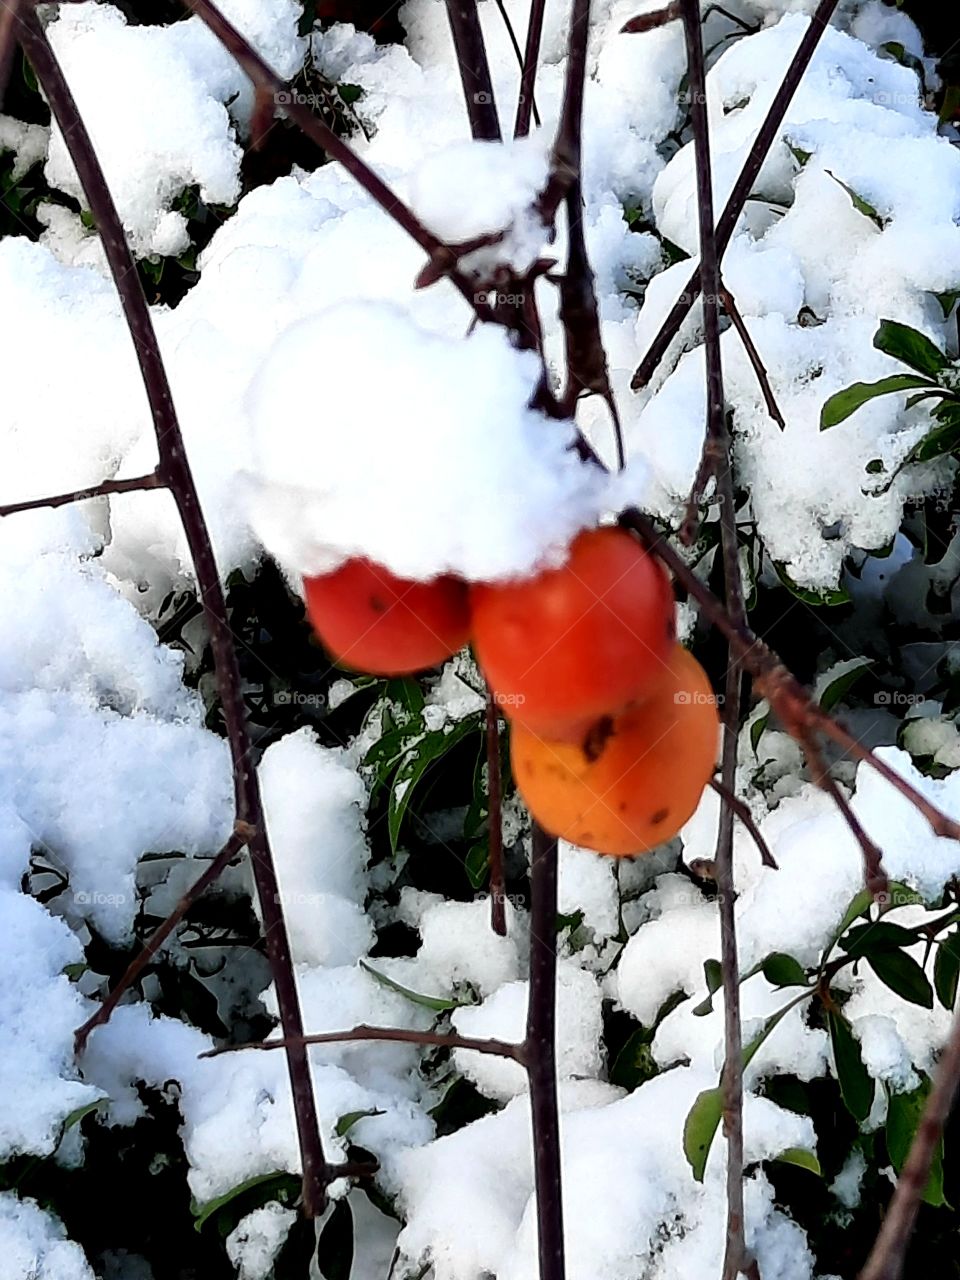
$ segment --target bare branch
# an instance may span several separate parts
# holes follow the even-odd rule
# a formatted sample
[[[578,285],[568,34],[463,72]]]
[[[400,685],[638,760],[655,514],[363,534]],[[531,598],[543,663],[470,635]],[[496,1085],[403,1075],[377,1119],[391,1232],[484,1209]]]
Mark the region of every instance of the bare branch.
[[[137,979],[191,907],[219,877],[227,865],[234,860],[253,834],[253,828],[242,822],[237,822],[233,833],[221,850],[208,864],[201,875],[179,900],[174,908],[160,926],[153,932],[94,1014],[75,1032],[75,1052],[79,1057],[84,1052],[88,1038],[93,1030],[107,1022],[123,996]]]
[[[521,80],[514,131],[514,137],[525,137],[529,133],[531,113],[534,109],[534,91],[544,19],[546,0],[530,0],[530,9],[525,48],[522,65]]]
[[[494,932],[506,937],[506,889],[504,871],[502,817],[502,788],[501,784],[499,718],[496,702],[492,690],[488,688],[487,692],[485,729],[488,805],[489,889],[491,897],[491,926]]]
[[[830,774],[823,760],[819,749],[809,733],[802,733],[801,738],[810,771],[817,785],[833,799],[851,833],[860,847],[863,861],[865,886],[876,898],[886,894],[889,889],[889,881],[882,864],[881,851],[869,837],[840,788]]]
[[[636,34],[651,31],[679,18],[681,14],[681,6],[679,0],[675,0],[663,9],[642,14],[631,19],[620,28],[622,34]]]
[[[484,39],[477,9],[477,0],[446,0],[446,8],[462,85],[463,94],[473,139],[501,141],[501,133]]]
[[[296,1045],[301,1046],[368,1041],[396,1042],[474,1051],[485,1054],[513,1059],[522,1063],[524,1059],[524,1045],[493,1039],[480,1039],[453,1034],[388,1027],[379,1027],[362,1024],[349,1030],[320,1033],[306,1034],[296,1039]],[[265,1051],[289,1048],[294,1041],[286,1037],[276,1039],[224,1045],[200,1054],[200,1058],[210,1058],[242,1050],[258,1050]]]
[[[790,103],[840,0],[821,0],[800,43],[741,170],[717,225],[718,254],[722,257],[729,243],[738,220],[768,153],[776,138]],[[636,390],[647,385],[700,294],[701,288],[701,271],[699,265],[691,275],[677,302],[668,315],[632,378],[631,387]]]
[[[719,780],[711,777],[709,785],[731,809],[751,836],[760,854],[763,865],[774,870],[779,870],[778,865],[767,843],[755,822],[748,806]]]
[[[530,870],[531,905],[530,914],[530,964],[529,997],[525,1049],[529,1083],[534,1153],[534,1176],[538,1226],[539,1280],[565,1280],[561,1168],[556,1059],[556,977],[557,843],[534,822]]]
[[[164,484],[156,472],[128,479],[108,480],[96,486],[67,493],[0,506],[0,517],[7,516],[41,508],[54,508],[97,497],[164,487]]]
[[[264,826],[259,787],[246,721],[240,673],[227,617],[226,604],[213,549],[186,454],[170,388],[143,289],[118,214],[93,145],[59,65],[34,13],[20,17],[20,39],[61,131],[99,232],[133,343],[154,422],[160,459],[158,473],[171,490],[180,514],[203,602],[233,768],[237,820],[253,828],[248,843],[264,927],[265,942],[285,1034],[295,1037],[303,1033],[298,994],[274,866]],[[304,1213],[314,1217],[324,1209],[330,1172],[323,1153],[306,1050],[292,1046],[287,1055],[302,1160]]]
[[[18,39],[18,28],[20,10],[28,0],[6,0],[0,9],[0,107],[2,105],[9,79],[10,70]]]
[[[725,311],[738,334],[755,373],[767,407],[768,414],[777,424],[781,430],[785,429],[786,423],[773,392],[766,369],[733,296],[724,283],[719,294]]]
[[[936,1069],[934,1082],[912,1144],[870,1255],[858,1280],[900,1280],[908,1244],[914,1228],[922,1195],[927,1182],[935,1151],[955,1102],[960,1076],[960,1012],[954,1018],[950,1036]]]
[[[513,25],[503,0],[495,0],[517,60],[522,76],[524,68],[524,57],[519,45]],[[531,93],[531,106],[534,122],[539,127],[541,123],[535,99]]]

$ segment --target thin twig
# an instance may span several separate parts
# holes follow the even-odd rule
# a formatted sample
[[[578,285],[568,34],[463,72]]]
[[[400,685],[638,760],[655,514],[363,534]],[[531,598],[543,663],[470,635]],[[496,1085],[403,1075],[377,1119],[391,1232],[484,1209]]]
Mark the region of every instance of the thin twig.
[[[267,64],[240,33],[209,0],[184,0],[185,4],[204,22],[230,53],[254,84],[258,92],[272,96],[273,100],[306,136],[342,166],[388,216],[392,218],[427,254],[437,269],[437,274],[447,276],[465,299],[482,319],[490,319],[489,310],[478,302],[474,283],[463,278],[457,269],[457,254],[422,224],[415,214],[369,166],[321,119],[304,106],[297,103],[294,92]]]
[[[881,1227],[866,1264],[859,1275],[859,1280],[899,1280],[911,1236],[936,1149],[955,1101],[960,1080],[960,1011],[954,1017],[950,1036],[936,1069],[934,1081],[909,1152],[900,1174]]]
[[[717,225],[718,254],[722,257],[729,243],[738,220],[768,153],[775,140],[790,103],[840,0],[821,0],[808,26],[763,122],[731,192]],[[636,390],[647,385],[700,294],[701,288],[701,270],[698,264],[631,379],[631,388]]]
[[[529,996],[525,1049],[529,1084],[534,1152],[534,1176],[538,1226],[539,1280],[565,1280],[561,1165],[556,1058],[556,993],[557,841],[547,836],[538,823],[534,823],[530,870],[530,963]]]
[[[781,430],[785,429],[786,423],[771,386],[768,374],[750,333],[732,295],[726,285],[722,283],[720,291],[720,299],[729,318],[739,337],[754,371],[766,404],[768,414],[777,424]]]
[[[225,868],[234,860],[253,834],[253,828],[243,822],[237,822],[233,833],[221,850],[208,864],[200,876],[181,897],[172,911],[150,936],[119,980],[104,999],[96,1011],[75,1033],[75,1052],[79,1057],[84,1052],[88,1038],[94,1029],[106,1023],[121,1000],[183,918],[189,909],[219,877]]]
[[[495,0],[517,60],[522,76],[524,65],[524,58],[511,20],[503,0]],[[539,127],[541,123],[535,99],[531,94],[531,105],[534,123]]]
[[[362,1024],[349,1030],[307,1034],[297,1038],[296,1044],[302,1046],[367,1041],[385,1041],[475,1051],[480,1053],[512,1059],[522,1063],[524,1059],[524,1045],[493,1039],[481,1039],[454,1034],[386,1027],[379,1027]],[[225,1045],[204,1052],[199,1057],[210,1058],[242,1050],[258,1050],[265,1051],[288,1048],[294,1042],[285,1037],[276,1039]]]
[[[0,506],[0,517],[7,516],[41,508],[55,508],[91,498],[164,487],[164,483],[155,471],[148,474],[127,479],[107,480],[95,486],[62,494]]]
[[[753,840],[760,854],[762,864],[770,869],[779,870],[778,865],[766,841],[755,822],[748,806],[719,780],[711,777],[709,785],[719,795],[732,810]]]
[[[534,107],[534,91],[545,12],[546,0],[530,0],[530,9],[514,130],[514,138],[525,137],[529,133],[531,113]]]
[[[35,12],[20,18],[20,38],[65,141],[101,239],[135,349],[154,424],[160,460],[158,473],[171,491],[179,511],[195,569],[209,635],[233,768],[236,819],[253,828],[248,843],[264,927],[264,936],[284,1032],[291,1036],[303,1035],[299,999],[274,866],[264,826],[259,787],[247,725],[239,667],[228,622],[226,604],[213,549],[186,454],[170,388],[145,295],[120,220],[92,142],[61,69],[41,29]],[[308,1217],[322,1213],[326,1202],[326,1188],[335,1175],[324,1156],[306,1050],[294,1046],[286,1051],[302,1161],[304,1211]]]
[[[714,210],[704,57],[699,0],[681,0],[687,59],[695,153],[700,258],[703,287],[707,401],[706,442],[713,445],[721,507],[721,542],[727,610],[734,622],[746,623],[740,566],[728,432],[726,427],[720,343],[719,304],[720,274]],[[739,966],[736,930],[733,860],[733,808],[722,800],[715,863],[721,934],[721,964],[724,1001],[725,1056],[721,1079],[724,1130],[727,1142],[727,1221],[722,1280],[730,1280],[757,1267],[746,1246],[744,1212],[743,1063]],[[735,785],[742,677],[739,663],[728,647],[723,723],[721,783],[729,794]]]
[[[502,787],[500,757],[499,715],[493,692],[488,686],[487,693],[485,731],[488,808],[489,890],[491,898],[491,926],[494,932],[505,937],[507,932],[506,913],[506,891],[504,867],[502,819]]]
[[[473,139],[501,141],[501,133],[486,48],[477,8],[477,0],[446,0],[446,8],[461,80],[463,95]]]
[[[863,861],[865,886],[876,899],[889,892],[889,880],[883,867],[881,851],[868,835],[836,782],[831,776],[819,750],[808,732],[801,737],[809,768],[816,784],[833,799],[845,823],[860,847]]]

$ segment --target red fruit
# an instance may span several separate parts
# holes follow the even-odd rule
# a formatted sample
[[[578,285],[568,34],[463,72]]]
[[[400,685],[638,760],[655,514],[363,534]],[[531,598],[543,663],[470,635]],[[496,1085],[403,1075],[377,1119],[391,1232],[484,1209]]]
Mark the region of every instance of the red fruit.
[[[354,558],[332,573],[304,579],[306,610],[312,626],[327,649],[341,663],[364,673],[388,676],[404,675],[438,664],[462,648],[469,636],[468,586],[460,579],[447,575],[428,582],[402,580],[383,567],[364,558]]]
[[[575,741],[600,716],[613,714],[652,692],[666,674],[675,639],[675,605],[669,580],[659,563],[624,529],[605,527],[581,533],[572,544],[566,564],[532,578],[472,587],[473,641],[478,661],[505,715],[547,738]]]

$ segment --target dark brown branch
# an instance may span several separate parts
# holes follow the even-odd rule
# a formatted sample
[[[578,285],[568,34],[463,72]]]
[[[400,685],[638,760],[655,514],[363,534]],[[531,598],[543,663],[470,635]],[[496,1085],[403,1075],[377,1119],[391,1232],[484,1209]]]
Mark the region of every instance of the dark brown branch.
[[[534,89],[538,64],[544,19],[546,0],[530,0],[530,10],[522,68],[517,110],[513,137],[525,137],[529,133],[531,113],[534,108]]]
[[[767,843],[755,822],[748,806],[719,780],[712,777],[709,784],[731,809],[752,838],[760,854],[762,864],[770,869],[779,870],[778,865]]]
[[[234,860],[253,834],[253,827],[237,821],[233,834],[220,851],[208,864],[203,872],[184,894],[164,921],[150,936],[96,1011],[75,1033],[75,1053],[79,1056],[84,1052],[88,1038],[93,1030],[107,1022],[123,996],[131,987],[191,907],[219,877],[225,868]]]
[[[306,107],[297,103],[293,91],[264,61],[249,43],[209,0],[184,0],[185,4],[209,27],[251,80],[260,94],[267,93],[311,141],[340,163],[385,213],[395,221],[427,254],[438,270],[438,275],[446,275],[482,319],[489,319],[489,310],[477,301],[473,284],[462,277],[458,271],[456,254],[423,225],[414,213],[370,167],[326,124]]]
[[[622,34],[635,34],[647,32],[658,28],[680,17],[681,7],[679,0],[675,0],[663,9],[638,15],[627,22],[620,29]]]
[[[785,429],[786,423],[773,392],[766,369],[733,296],[725,285],[721,285],[720,298],[724,309],[737,333],[753,368],[767,407],[768,414],[777,424],[781,430]]]
[[[556,981],[557,843],[534,822],[530,870],[530,968],[528,1012],[525,1046],[529,1084],[534,1152],[534,1177],[537,1212],[540,1280],[565,1280],[561,1167],[556,1058]]]
[[[477,0],[446,0],[446,8],[472,135],[474,139],[501,141],[501,133],[485,44],[477,8]]]
[[[504,0],[495,0],[517,60],[522,75],[524,67],[524,58],[511,20],[505,6]],[[535,99],[531,93],[531,106],[534,123],[539,127],[541,123]]]
[[[502,784],[500,762],[499,716],[493,692],[488,688],[487,693],[485,730],[488,806],[489,888],[491,899],[491,926],[494,932],[502,936],[507,934],[506,911],[506,890],[504,870],[502,816]]]
[[[715,472],[720,499],[721,546],[727,611],[736,624],[746,625],[735,512],[729,436],[726,425],[720,342],[719,302],[720,276],[712,184],[709,125],[706,102],[706,76],[699,0],[680,0],[687,56],[695,155],[700,259],[703,299],[707,405],[706,422],[706,451],[717,463]],[[743,1058],[740,1007],[740,978],[736,929],[733,860],[733,808],[722,800],[715,863],[721,935],[721,964],[724,999],[724,1062],[721,1078],[723,1118],[727,1147],[726,1191],[727,1219],[722,1280],[733,1280],[757,1267],[746,1246],[744,1214]],[[721,783],[728,795],[735,787],[742,679],[740,664],[728,647],[723,720]]]
[[[9,79],[10,70],[18,39],[19,11],[28,0],[6,0],[0,11],[0,107],[2,105]]]
[[[763,122],[729,197],[717,225],[717,244],[720,257],[725,252],[744,206],[768,153],[776,138],[790,103],[840,0],[821,0],[801,41]],[[700,294],[701,288],[701,271],[699,265],[691,275],[677,302],[668,315],[631,380],[631,387],[636,390],[647,385]]]
[[[838,785],[829,773],[818,747],[811,739],[811,735],[807,733],[802,736],[801,740],[811,773],[817,785],[833,799],[845,823],[860,847],[863,861],[865,887],[877,898],[889,892],[889,881],[883,867],[881,851],[869,837]]]
[[[557,132],[553,148],[550,178],[539,202],[539,210],[546,225],[552,225],[557,210],[574,183],[579,182],[581,174],[582,123],[590,17],[590,0],[574,0],[571,9],[566,72],[563,98]],[[581,216],[577,204],[577,217]]]
[[[259,787],[245,715],[240,672],[228,622],[225,599],[210,538],[186,455],[170,388],[143,289],[118,214],[93,145],[59,65],[34,13],[20,18],[20,39],[64,138],[95,221],[135,349],[154,424],[160,459],[158,473],[171,491],[179,511],[195,569],[209,635],[233,768],[237,820],[253,828],[248,843],[263,922],[265,941],[285,1035],[303,1035],[299,999],[274,866],[264,826]],[[324,1158],[306,1050],[293,1046],[287,1055],[302,1160],[304,1213],[311,1217],[322,1212],[326,1202],[326,1188],[333,1176]]]
[[[144,475],[126,479],[108,480],[92,487],[67,493],[0,506],[0,517],[7,516],[41,508],[54,508],[97,497],[164,487],[163,480],[154,472]]]
[[[908,1244],[914,1228],[922,1195],[928,1179],[935,1151],[955,1102],[960,1076],[960,1012],[954,1018],[950,1036],[935,1071],[934,1082],[907,1158],[902,1168],[880,1230],[865,1266],[859,1275],[859,1280],[900,1280]]]
[[[348,1030],[307,1034],[297,1038],[296,1045],[301,1046],[369,1041],[396,1042],[474,1051],[485,1054],[513,1059],[522,1063],[524,1059],[524,1045],[493,1039],[480,1039],[453,1034],[388,1027],[380,1027],[363,1024]],[[293,1042],[288,1038],[223,1045],[199,1055],[202,1059],[242,1050],[258,1050],[265,1051],[289,1048]]]

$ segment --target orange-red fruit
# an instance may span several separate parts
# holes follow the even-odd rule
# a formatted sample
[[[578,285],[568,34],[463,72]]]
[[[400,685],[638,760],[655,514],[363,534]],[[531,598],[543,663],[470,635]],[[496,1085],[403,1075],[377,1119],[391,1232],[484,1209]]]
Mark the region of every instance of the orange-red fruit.
[[[596,722],[582,743],[551,742],[518,724],[511,735],[511,759],[516,784],[533,817],[551,834],[602,853],[622,855],[649,851],[674,836],[692,815],[716,764],[719,720],[710,684],[700,664],[678,644],[668,660],[669,671],[651,697],[612,718]]]
[[[453,576],[443,576],[426,583],[398,578],[382,566],[361,557],[349,560],[333,573],[304,579],[306,607],[310,622],[327,649],[340,662],[356,670],[375,675],[393,676],[408,674],[439,663],[454,654],[468,641],[470,621],[467,584]]]
[[[539,733],[556,739],[577,739],[598,716],[614,713],[653,690],[664,674],[675,639],[675,605],[669,580],[660,565],[624,530],[607,526],[581,533],[572,543],[567,563],[534,578],[472,587],[473,639],[477,659],[505,714]]]

